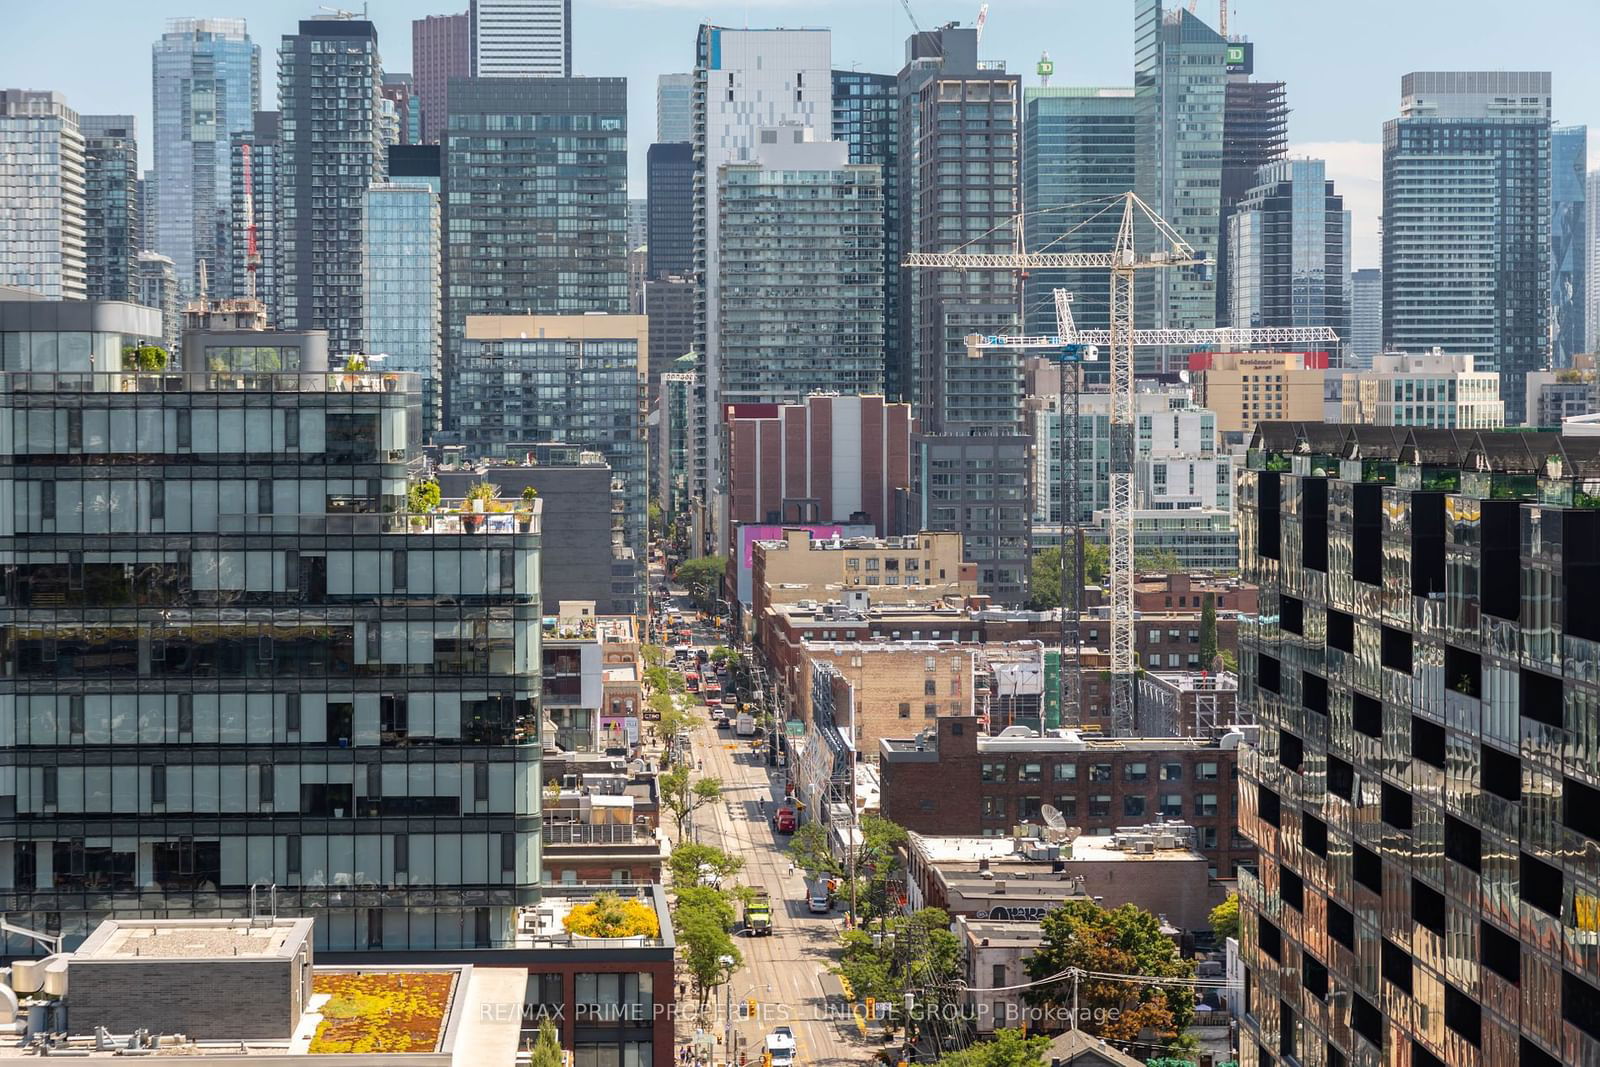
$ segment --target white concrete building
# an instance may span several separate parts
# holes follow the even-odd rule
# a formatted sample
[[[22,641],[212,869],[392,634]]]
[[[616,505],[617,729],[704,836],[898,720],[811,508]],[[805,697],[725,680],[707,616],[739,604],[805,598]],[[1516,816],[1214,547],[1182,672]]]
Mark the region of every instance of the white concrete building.
[[[718,170],[726,163],[751,162],[759,157],[759,131],[790,124],[832,131],[831,32],[825,29],[732,29],[702,23],[698,31],[693,105],[695,144],[694,217],[696,270],[704,280],[696,316],[696,349],[704,354],[705,402],[710,411],[719,409],[721,393],[721,353],[715,324],[718,320],[719,223]],[[706,484],[710,498],[720,498],[724,489],[722,420],[707,418],[706,423],[713,436],[706,450]]]
[[[1343,375],[1341,420],[1346,423],[1455,429],[1483,429],[1504,427],[1504,408],[1500,393],[1500,376],[1496,371],[1476,370],[1472,355],[1449,355],[1436,348],[1428,354],[1388,354],[1375,356],[1371,370]]]
[[[470,39],[472,76],[482,78],[513,77],[571,77],[571,0],[470,0]]]

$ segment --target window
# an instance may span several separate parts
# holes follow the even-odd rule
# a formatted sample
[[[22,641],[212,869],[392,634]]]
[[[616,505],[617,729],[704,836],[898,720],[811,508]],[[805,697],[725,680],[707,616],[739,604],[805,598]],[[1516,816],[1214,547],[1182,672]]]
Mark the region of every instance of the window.
[[[1218,799],[1217,794],[1211,793],[1197,795],[1196,802],[1196,815],[1202,817],[1215,817],[1218,813]]]
[[[907,702],[900,702],[898,712],[900,718],[909,718],[910,714],[910,704]]]
[[[930,678],[925,680],[924,685],[924,696],[937,696],[937,686],[936,679]]]
[[[935,703],[926,703],[924,706],[924,715],[925,719],[933,719],[937,717],[938,711],[938,705]]]
[[[1181,763],[1163,763],[1159,769],[1159,780],[1165,782],[1175,782],[1182,781],[1183,775],[1183,769]]]
[[[1020,821],[1039,821],[1041,817],[1042,798],[1037,796],[1024,796],[1019,799],[1018,817]]]
[[[1029,763],[1019,766],[1018,783],[1037,783],[1042,781],[1042,765],[1037,763]]]
[[[1092,817],[1102,817],[1110,815],[1111,807],[1111,796],[1107,794],[1094,794],[1088,798],[1088,815]]]
[[[1169,818],[1182,817],[1184,813],[1183,797],[1182,793],[1168,793],[1160,795],[1158,803],[1158,811],[1161,816]],[[1215,828],[1211,828],[1214,836]]]
[[[1056,796],[1053,804],[1064,817],[1073,818],[1077,816],[1077,798],[1073,796]]]
[[[1002,763],[983,763],[981,767],[981,782],[1003,782],[1006,778],[1006,765]]]
[[[1146,814],[1147,798],[1140,795],[1123,795],[1123,816],[1130,818],[1143,818]]]
[[[1077,765],[1073,763],[1056,763],[1052,769],[1052,777],[1055,782],[1073,783],[1077,782]]]
[[[982,817],[989,819],[1003,819],[1005,815],[1005,797],[985,796],[982,800]]]
[[[1112,781],[1112,769],[1110,763],[1097,763],[1090,766],[1089,777],[1089,781],[1094,782],[1101,782],[1108,783]]]
[[[1195,781],[1219,781],[1219,766],[1217,762],[1207,762],[1200,762],[1195,765]]]
[[[1130,783],[1142,783],[1148,781],[1148,764],[1143,761],[1124,763],[1124,781]]]

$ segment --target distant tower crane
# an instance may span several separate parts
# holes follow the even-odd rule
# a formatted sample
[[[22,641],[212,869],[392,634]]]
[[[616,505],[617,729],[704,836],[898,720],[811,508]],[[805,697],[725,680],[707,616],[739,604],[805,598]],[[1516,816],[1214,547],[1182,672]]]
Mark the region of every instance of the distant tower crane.
[[[1133,347],[1140,345],[1205,345],[1326,342],[1338,340],[1335,331],[1325,327],[1134,330],[1133,288],[1136,271],[1203,266],[1209,263],[1133,191],[1122,195],[1123,213],[1113,251],[1084,253],[907,253],[904,267],[967,270],[1102,269],[1110,272],[1109,330],[1077,330],[1070,316],[1070,300],[1057,291],[1058,335],[1046,337],[1003,336],[969,339],[969,352],[975,354],[985,348],[1077,348],[1081,358],[1086,346],[1108,344],[1110,354],[1110,429],[1111,441],[1109,571],[1111,634],[1112,728],[1115,735],[1131,736],[1135,728],[1134,690],[1137,662],[1134,644],[1134,374]],[[1134,244],[1134,222],[1140,214],[1153,225],[1165,250],[1138,252]],[[1080,688],[1077,699],[1063,699],[1063,710],[1081,707],[1081,669],[1072,683]],[[1076,522],[1076,499],[1063,499],[1063,519]],[[1062,685],[1066,687],[1064,659]]]
[[[261,265],[257,241],[257,230],[253,206],[253,190],[252,145],[247,142],[240,144],[243,192],[242,209],[245,219],[246,253],[245,265],[246,269],[245,293],[246,299],[255,300],[257,293],[256,273]]]

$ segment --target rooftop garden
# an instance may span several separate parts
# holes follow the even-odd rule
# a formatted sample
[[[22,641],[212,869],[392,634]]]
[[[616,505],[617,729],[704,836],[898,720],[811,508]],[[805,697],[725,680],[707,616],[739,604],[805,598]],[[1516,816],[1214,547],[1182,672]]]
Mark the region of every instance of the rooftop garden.
[[[563,925],[568,934],[599,938],[632,937],[640,936],[654,938],[660,935],[660,925],[653,907],[647,902],[636,898],[622,899],[614,893],[605,892],[598,895],[590,902],[573,907],[564,918]]]
[[[444,1026],[456,977],[455,972],[380,971],[317,973],[313,975],[313,994],[329,995],[319,1012],[323,1016],[308,1048],[311,1054],[435,1052]]]

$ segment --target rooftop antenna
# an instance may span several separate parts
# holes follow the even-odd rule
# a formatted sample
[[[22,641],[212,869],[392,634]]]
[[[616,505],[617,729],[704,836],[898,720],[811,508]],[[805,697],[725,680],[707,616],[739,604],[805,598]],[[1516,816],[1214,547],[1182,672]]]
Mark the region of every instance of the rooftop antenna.
[[[1042,52],[1040,59],[1036,67],[1036,72],[1040,78],[1040,85],[1048,88],[1054,69],[1054,65],[1047,52]]]
[[[1220,0],[1219,7],[1219,17],[1218,32],[1225,42],[1228,40],[1228,16],[1229,0]]]

